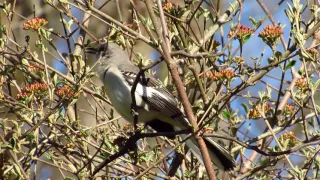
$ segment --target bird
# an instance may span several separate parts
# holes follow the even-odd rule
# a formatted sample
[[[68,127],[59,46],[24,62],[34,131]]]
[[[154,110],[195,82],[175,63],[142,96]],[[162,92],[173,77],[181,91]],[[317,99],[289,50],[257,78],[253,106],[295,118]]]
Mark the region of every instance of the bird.
[[[140,70],[130,59],[128,54],[117,44],[112,42],[105,42],[100,44],[96,47],[90,47],[86,49],[87,53],[95,54],[95,58],[98,62],[94,68],[97,74],[104,85],[105,91],[115,110],[125,119],[131,123],[134,123],[134,117],[132,113],[132,104],[131,91]],[[190,125],[188,120],[183,112],[179,107],[177,102],[173,94],[169,92],[161,81],[144,72],[138,81],[135,91],[135,97],[136,105],[138,108],[138,123],[145,123],[157,132],[172,132],[182,130],[190,129]],[[235,161],[228,150],[209,137],[204,137],[204,140],[207,146],[211,161],[213,163],[220,169],[226,171],[231,171],[235,166]],[[200,150],[194,137],[192,135],[185,143],[198,160],[203,164],[203,161]],[[186,138],[188,134],[178,134],[182,138]],[[169,136],[167,137],[171,139],[175,137]]]

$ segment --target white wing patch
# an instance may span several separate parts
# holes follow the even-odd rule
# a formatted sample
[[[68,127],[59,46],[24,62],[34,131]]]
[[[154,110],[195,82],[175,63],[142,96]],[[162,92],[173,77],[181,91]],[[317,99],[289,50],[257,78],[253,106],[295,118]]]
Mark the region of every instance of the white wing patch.
[[[167,122],[173,124],[177,124],[185,128],[189,128],[189,124],[185,120],[184,115],[178,107],[176,102],[172,94],[168,91],[165,88],[160,81],[158,81],[149,76],[145,76],[140,78],[135,90],[137,96],[141,98],[137,98],[136,103],[138,106],[142,107],[147,111],[151,111],[151,110],[160,112],[168,118],[173,118]],[[133,85],[137,74],[130,72],[122,71],[127,83],[131,86]],[[138,99],[142,100],[140,105]]]
[[[159,91],[152,87],[148,87],[144,86],[139,83],[138,84],[136,90],[137,93],[142,96],[148,98],[153,98],[151,97],[157,95],[168,101],[170,100],[163,94],[159,92]]]

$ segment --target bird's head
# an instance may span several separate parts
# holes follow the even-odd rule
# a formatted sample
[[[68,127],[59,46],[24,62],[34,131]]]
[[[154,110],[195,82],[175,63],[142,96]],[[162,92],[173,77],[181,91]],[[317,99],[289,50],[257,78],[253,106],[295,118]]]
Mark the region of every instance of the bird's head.
[[[92,54],[96,55],[96,60],[98,60],[101,58],[105,59],[106,60],[110,60],[117,59],[117,57],[122,56],[127,54],[122,50],[120,46],[115,43],[111,42],[105,42],[100,44],[96,47],[87,47],[85,50],[86,53]]]
[[[111,66],[111,65],[116,66],[121,66],[119,65],[130,63],[130,60],[127,54],[120,46],[115,43],[110,42],[100,43],[97,47],[89,47],[85,49],[85,52],[90,54],[94,54],[95,55],[94,60],[98,63],[96,63],[94,68],[96,72],[100,75],[101,75],[106,71],[104,70]]]

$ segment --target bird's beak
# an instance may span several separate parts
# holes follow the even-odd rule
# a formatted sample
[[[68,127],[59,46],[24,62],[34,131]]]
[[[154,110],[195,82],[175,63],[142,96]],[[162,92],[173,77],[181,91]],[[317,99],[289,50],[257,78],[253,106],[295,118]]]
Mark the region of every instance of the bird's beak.
[[[93,54],[98,54],[99,52],[96,48],[92,47],[86,47],[85,50],[86,53]]]
[[[103,44],[95,48],[93,47],[86,47],[85,50],[86,53],[97,54],[99,54],[101,52],[105,52],[108,48],[108,44],[106,43]]]

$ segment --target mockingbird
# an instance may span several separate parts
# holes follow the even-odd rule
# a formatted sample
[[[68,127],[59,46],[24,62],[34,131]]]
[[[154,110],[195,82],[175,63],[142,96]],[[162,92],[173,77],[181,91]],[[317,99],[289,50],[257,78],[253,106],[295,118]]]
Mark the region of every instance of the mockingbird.
[[[97,64],[95,68],[99,77],[104,84],[106,92],[113,106],[120,115],[125,119],[133,123],[134,119],[131,107],[132,101],[131,94],[131,90],[140,69],[131,62],[127,53],[120,48],[117,44],[109,42],[110,43],[105,43],[96,48],[88,48],[86,52],[96,54]],[[141,76],[136,87],[135,94],[136,105],[138,108],[138,122],[147,123],[150,127],[159,132],[173,132],[173,131],[189,129],[190,127],[188,120],[185,117],[183,112],[178,108],[178,104],[173,96],[164,86],[161,81],[157,80],[146,73],[142,76]],[[235,165],[235,161],[227,150],[216,142],[211,138],[205,137],[204,140],[208,148],[211,160],[219,169],[226,170],[232,170]],[[201,153],[193,136],[185,142],[186,144],[199,161],[203,163]],[[186,133],[179,135],[183,138],[187,137]]]

